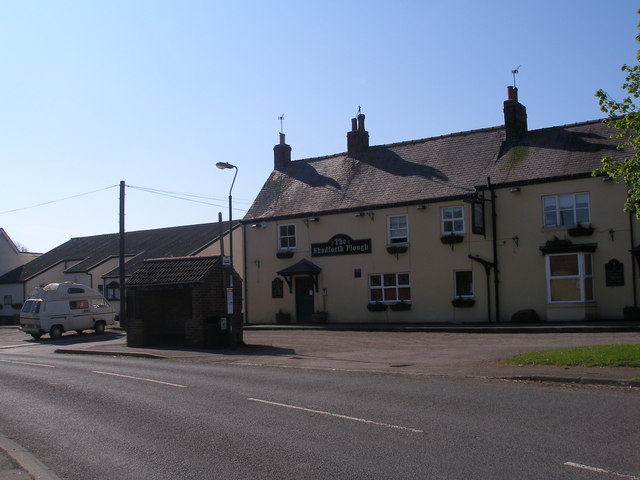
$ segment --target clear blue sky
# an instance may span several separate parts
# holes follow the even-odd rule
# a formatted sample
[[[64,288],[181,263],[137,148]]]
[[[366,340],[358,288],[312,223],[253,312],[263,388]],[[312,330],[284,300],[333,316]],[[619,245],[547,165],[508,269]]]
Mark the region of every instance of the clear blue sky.
[[[501,108],[515,68],[521,65],[516,79],[520,100],[527,108],[530,129],[602,118],[594,93],[600,87],[621,98],[622,63],[635,63],[638,3],[630,0],[479,1],[475,0],[337,1],[90,0],[5,0],[0,3],[0,136],[1,184],[0,224],[13,240],[33,251],[44,252],[74,237],[118,232],[118,183],[176,193],[172,198],[127,187],[126,230],[138,230],[216,221],[220,211],[227,220],[227,196],[234,172],[215,169],[216,161],[235,163],[240,170],[233,190],[234,218],[241,218],[273,168],[273,146],[278,142],[279,116],[284,113],[284,129],[294,160],[344,152],[351,119],[361,105],[373,146],[504,124]],[[183,194],[195,195],[208,204],[180,200]]]

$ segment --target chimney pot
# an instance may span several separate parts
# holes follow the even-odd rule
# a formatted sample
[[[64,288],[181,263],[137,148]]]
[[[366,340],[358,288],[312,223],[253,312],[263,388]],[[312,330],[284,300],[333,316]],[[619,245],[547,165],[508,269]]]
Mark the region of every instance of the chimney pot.
[[[364,114],[358,114],[357,118],[352,118],[352,130],[347,133],[347,154],[352,155],[365,152],[369,146],[369,134],[364,127]]]
[[[508,99],[504,101],[503,112],[504,112],[506,141],[516,140],[526,133],[528,131],[527,120],[526,107],[518,102],[517,89],[516,87],[509,86],[507,89]]]
[[[287,168],[291,160],[291,147],[285,143],[285,134],[280,132],[279,137],[279,144],[273,147],[274,153],[274,169],[280,171],[285,171]]]

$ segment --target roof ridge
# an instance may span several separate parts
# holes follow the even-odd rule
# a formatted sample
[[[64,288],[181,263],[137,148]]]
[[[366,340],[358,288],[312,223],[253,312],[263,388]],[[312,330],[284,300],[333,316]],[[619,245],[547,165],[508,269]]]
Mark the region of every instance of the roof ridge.
[[[370,146],[369,150],[380,148],[384,148],[411,145],[447,138],[468,135],[485,132],[502,130],[506,127],[500,124],[499,126],[487,127],[450,133],[441,135],[417,139]],[[530,130],[527,133],[566,127],[572,127],[603,122],[604,118],[559,125]],[[348,156],[347,152],[341,152],[322,156],[305,158],[294,160],[291,162],[313,162],[343,156]]]

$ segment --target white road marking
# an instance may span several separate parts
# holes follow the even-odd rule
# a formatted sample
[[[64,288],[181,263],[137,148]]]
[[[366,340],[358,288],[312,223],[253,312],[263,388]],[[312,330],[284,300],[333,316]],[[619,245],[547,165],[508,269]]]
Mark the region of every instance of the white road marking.
[[[424,433],[424,431],[419,429],[378,422],[360,418],[354,417],[318,410],[311,409],[303,407],[286,404],[253,398],[247,398],[247,400],[266,404],[276,406],[292,409],[303,411],[311,413],[329,416],[342,419],[380,426],[407,431],[415,433]]]
[[[112,376],[136,380],[160,384],[170,386],[182,388],[186,388],[185,385],[176,384],[157,380],[140,377],[137,377],[120,374],[110,372],[96,371],[91,371],[93,373]]]
[[[17,348],[23,347],[38,346],[37,344],[16,344],[14,345],[10,345],[0,346],[0,349],[4,349]]]
[[[640,477],[636,476],[623,474],[596,467],[586,465],[573,462],[564,462],[564,465],[599,473],[607,474],[621,478],[629,479],[634,480],[640,480]]]
[[[5,360],[0,360],[0,362],[16,364],[45,367],[50,368],[55,368],[55,366],[54,365],[35,363],[17,361]]]

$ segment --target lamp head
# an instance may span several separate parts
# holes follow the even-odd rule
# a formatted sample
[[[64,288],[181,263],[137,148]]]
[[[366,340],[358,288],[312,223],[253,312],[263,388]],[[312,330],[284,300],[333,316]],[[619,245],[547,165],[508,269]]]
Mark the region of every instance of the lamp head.
[[[222,169],[231,169],[236,168],[235,166],[229,163],[225,162],[217,162],[216,165],[217,168]]]

